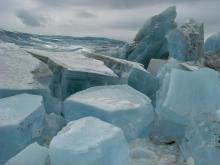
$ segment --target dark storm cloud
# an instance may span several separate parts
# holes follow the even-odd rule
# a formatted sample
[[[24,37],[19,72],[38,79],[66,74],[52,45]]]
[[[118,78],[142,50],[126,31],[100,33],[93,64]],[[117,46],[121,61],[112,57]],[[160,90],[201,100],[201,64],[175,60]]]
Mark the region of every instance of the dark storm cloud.
[[[82,18],[96,18],[97,16],[91,12],[84,10],[80,10],[82,11],[78,11],[76,14],[77,17]]]
[[[33,13],[33,11],[19,10],[18,9],[15,13],[18,18],[22,21],[22,23],[28,26],[35,27],[41,27],[45,26],[46,20],[44,17],[38,14]]]

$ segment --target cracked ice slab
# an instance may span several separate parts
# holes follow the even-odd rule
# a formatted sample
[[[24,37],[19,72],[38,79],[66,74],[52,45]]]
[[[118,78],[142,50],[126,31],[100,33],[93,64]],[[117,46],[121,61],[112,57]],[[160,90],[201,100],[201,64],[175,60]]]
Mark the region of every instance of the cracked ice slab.
[[[31,143],[35,138],[39,137],[42,130],[43,123],[45,111],[42,101],[42,96],[33,95],[25,94],[17,95],[1,99],[0,100],[0,112],[1,110],[0,119],[0,132],[1,136],[0,141],[0,163],[3,163],[16,154],[21,150],[27,145]]]
[[[23,150],[13,157],[8,161],[4,164],[7,165],[46,165],[49,157],[49,150],[47,148],[43,147],[36,143],[32,143]]]
[[[46,63],[54,74],[50,86],[53,95],[58,98],[64,99],[70,95],[81,90],[88,88],[92,86],[97,86],[111,84],[117,84],[120,78],[109,68],[105,65],[103,61],[98,60],[84,56],[82,53],[73,52],[75,53],[65,52],[52,52],[54,53],[43,51],[37,51],[29,50],[34,56],[40,59]]]
[[[127,85],[114,85],[112,86],[108,86],[94,87],[77,93],[71,96],[64,101],[64,112],[63,112],[65,120],[68,121],[75,120],[87,116],[92,116],[100,118],[100,119],[113,124],[123,129],[125,135],[128,140],[135,138],[139,136],[146,131],[153,120],[154,115],[153,108],[151,101],[148,97],[132,88]]]
[[[93,117],[85,117],[87,118],[82,118],[78,120],[70,122],[58,133],[58,135],[53,138],[50,144],[49,150],[50,154],[51,165],[58,165],[62,164],[69,165],[75,164],[82,165],[96,165],[100,164],[111,165],[125,165],[123,164],[130,165],[129,150],[128,145],[120,128],[118,128],[110,124]]]

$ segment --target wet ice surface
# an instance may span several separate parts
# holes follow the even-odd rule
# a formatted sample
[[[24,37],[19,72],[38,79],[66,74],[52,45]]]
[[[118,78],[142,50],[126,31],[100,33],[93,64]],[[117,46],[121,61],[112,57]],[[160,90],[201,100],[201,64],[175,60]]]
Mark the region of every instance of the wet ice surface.
[[[146,138],[147,139],[141,138],[143,139],[138,139],[134,140],[129,143],[130,151],[130,155],[132,159],[132,165],[187,165],[183,160],[182,156],[181,158],[180,152],[176,144],[168,145],[157,144],[153,143],[150,139]]]

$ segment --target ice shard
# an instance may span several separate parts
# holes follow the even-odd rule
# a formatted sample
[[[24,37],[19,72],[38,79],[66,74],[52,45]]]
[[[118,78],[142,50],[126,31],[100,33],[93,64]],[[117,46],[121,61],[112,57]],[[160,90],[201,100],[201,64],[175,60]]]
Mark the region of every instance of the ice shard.
[[[129,45],[128,44],[127,51],[125,57],[125,58],[129,60],[134,61],[141,63],[147,68],[151,58],[167,58],[168,56],[167,41],[165,37],[169,32],[177,26],[175,22],[176,14],[176,7],[170,7],[158,15],[154,16],[144,24],[144,26],[140,29],[135,38],[133,43]]]
[[[220,32],[219,32],[217,33],[216,33],[211,36],[205,41],[205,45],[204,47],[206,54],[210,55],[219,54],[220,52]]]

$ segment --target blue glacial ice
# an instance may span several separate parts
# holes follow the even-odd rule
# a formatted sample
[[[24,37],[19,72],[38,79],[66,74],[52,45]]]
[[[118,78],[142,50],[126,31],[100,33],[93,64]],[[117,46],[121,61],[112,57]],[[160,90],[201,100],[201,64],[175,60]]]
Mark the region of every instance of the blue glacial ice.
[[[169,32],[177,26],[175,22],[176,14],[176,7],[170,7],[158,15],[154,16],[144,24],[144,26],[140,29],[135,38],[133,43],[127,46],[127,51],[124,58],[129,60],[131,61],[135,61],[141,63],[146,67],[147,67],[149,63],[151,58],[167,58],[168,56],[167,41],[165,37]]]
[[[7,161],[4,165],[48,165],[49,159],[49,152],[48,148],[40,146],[40,145],[36,143],[32,143],[23,150],[13,157]]]
[[[29,144],[34,140],[40,136],[42,130],[44,117],[45,113],[42,96],[33,95],[25,94],[17,95],[1,99],[0,100],[0,108],[1,112],[0,119],[0,136],[1,134],[0,143],[0,165],[16,154]]]
[[[204,49],[205,49],[205,53],[208,55],[212,55],[217,54],[220,52],[220,32],[219,32],[217,33],[216,33],[212,35],[208,38],[206,39]]]
[[[197,60],[203,56],[204,35],[203,25],[204,24],[200,23],[195,22],[197,21],[191,20],[189,22],[176,29],[173,30],[166,36],[168,43],[169,56],[181,61],[192,61],[196,62]]]
[[[149,127],[153,120],[154,116],[153,107],[149,98],[141,93],[130,87],[126,85],[113,85],[115,86],[110,86],[94,87],[75,94],[71,96],[64,101],[64,110],[63,112],[65,120],[68,121],[75,120],[87,116],[93,116],[99,118],[104,121],[111,123],[119,127],[123,130],[125,135],[128,140],[136,138],[148,131]]]
[[[214,112],[220,108],[220,104],[219,100],[220,96],[220,77],[219,73],[213,70],[206,68],[202,68],[197,70],[191,71],[187,71],[174,68],[163,77],[163,85],[159,91],[157,97],[156,110],[157,116],[157,120],[155,121],[154,136],[159,136],[159,139],[162,139],[162,141],[180,141],[183,137],[187,126],[197,118],[199,114],[203,113]],[[163,129],[165,131],[159,131]]]
[[[68,165],[72,165],[73,163],[77,165],[130,165],[129,148],[121,129],[114,126],[108,123],[102,121],[96,118],[90,117],[85,117],[87,118],[82,118],[78,120],[70,122],[58,133],[58,135],[53,138],[50,144],[49,150],[51,165],[59,165],[63,164]]]
[[[219,148],[220,146],[220,123],[217,116],[218,116],[219,110],[217,110],[217,111],[209,113],[204,113],[198,114],[198,115],[193,124],[187,129],[186,134],[180,145],[180,148],[182,153],[185,158],[189,163],[191,162],[195,164],[196,165],[218,165],[220,161],[220,156],[219,158],[220,152]]]

